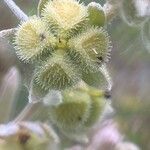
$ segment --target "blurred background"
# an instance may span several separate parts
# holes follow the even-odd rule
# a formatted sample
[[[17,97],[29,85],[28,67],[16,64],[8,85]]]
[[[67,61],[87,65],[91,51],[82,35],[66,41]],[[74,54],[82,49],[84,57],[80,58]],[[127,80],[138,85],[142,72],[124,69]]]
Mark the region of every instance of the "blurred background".
[[[107,26],[112,43],[113,48],[111,52],[111,58],[108,66],[111,75],[113,79],[114,84],[112,92],[112,104],[116,111],[115,119],[119,124],[120,131],[126,136],[126,138],[137,144],[142,150],[150,150],[150,141],[149,143],[150,135],[150,73],[150,51],[146,46],[142,39],[141,33],[142,25],[137,27],[130,26],[122,20],[122,17],[118,16]],[[9,72],[12,66],[17,66],[18,61],[13,52],[12,51],[13,49],[11,45],[8,41],[0,39],[0,84],[2,85],[3,80],[5,75]],[[2,0],[0,2],[0,30],[16,27],[19,22],[15,16],[11,12],[3,3]],[[19,90],[16,95],[15,99],[14,110],[11,116],[13,117],[20,112],[27,102],[28,93],[26,89],[22,85],[20,80],[19,85]],[[38,0],[14,0],[19,7],[27,14],[30,16],[36,14],[36,9],[38,4]],[[97,0],[98,3],[104,4],[104,0]],[[149,26],[147,32],[150,33],[150,24],[148,20]],[[90,0],[85,0],[85,4],[91,2]],[[148,34],[148,38],[150,38],[150,34]],[[12,78],[9,82],[13,82]]]

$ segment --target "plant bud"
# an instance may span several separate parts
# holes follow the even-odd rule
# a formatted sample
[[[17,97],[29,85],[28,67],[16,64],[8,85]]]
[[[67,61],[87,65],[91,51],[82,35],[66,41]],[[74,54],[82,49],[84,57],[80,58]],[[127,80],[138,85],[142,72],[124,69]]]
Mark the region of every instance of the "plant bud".
[[[88,15],[89,21],[89,22],[91,25],[98,26],[99,27],[104,26],[105,22],[105,14],[102,6],[99,4],[95,2],[91,2],[88,6],[88,11],[89,17]]]
[[[62,36],[66,38],[70,35],[73,30],[77,31],[81,29],[80,28],[84,27],[85,23],[86,23],[88,14],[87,13],[87,9],[83,4],[79,4],[79,2],[75,0],[52,0],[54,1],[49,1],[46,5],[44,10],[42,14],[43,17],[46,22],[48,22],[49,25],[54,27],[55,28],[59,30],[60,37],[61,36]]]
[[[81,79],[91,86],[96,85],[97,88],[102,80],[98,83],[95,77],[101,78],[101,74],[98,70],[102,64],[107,62],[110,54],[110,43],[109,39],[108,34],[101,26],[105,23],[105,15],[103,10],[101,6],[95,3],[92,3],[86,6],[76,0],[55,0],[51,1],[45,0],[40,0],[38,10],[39,16],[41,12],[41,18],[35,17],[30,18],[19,27],[17,32],[15,41],[16,47],[16,52],[18,56],[21,60],[30,64],[33,68],[32,80],[33,84],[33,93],[39,93],[40,97],[41,97],[49,92],[49,90],[63,90],[67,88],[72,87],[78,83]]]
[[[45,7],[46,3],[50,0],[40,0],[38,6],[38,16],[42,15],[41,14],[41,13]]]
[[[92,73],[89,69],[89,71],[82,71],[82,80],[90,86],[94,86],[93,87],[105,89],[107,87],[107,83],[105,77],[102,73],[102,72],[98,70],[99,71],[93,72]]]
[[[35,79],[37,83],[41,88],[45,90],[56,89],[64,89],[73,86],[79,81],[79,77],[77,72],[76,71],[74,67],[68,59],[61,55],[56,53],[52,55],[54,56],[50,58],[43,64],[38,68],[36,73],[35,75]]]
[[[69,54],[74,62],[76,64],[80,66],[83,71],[89,70],[93,71],[93,70],[97,71],[97,70],[104,61],[105,63],[108,59],[108,57],[110,50],[110,43],[109,39],[108,34],[105,30],[101,28],[97,28],[91,27],[92,28],[88,28],[83,32],[71,39],[70,38],[69,45],[71,48]]]
[[[48,29],[45,23],[41,21],[41,19],[36,17],[32,17],[27,21],[22,23],[18,29],[17,33],[16,34],[15,42],[16,48],[16,52],[19,58],[24,61],[27,62],[32,62],[36,60],[38,60],[38,58],[44,58],[50,55],[53,50],[52,48],[55,44],[55,38],[49,30],[48,32]]]
[[[59,106],[55,106],[51,108],[50,107],[49,113],[51,121],[58,127],[62,130],[65,131],[75,131],[79,129],[82,126],[89,116],[90,104],[90,98],[88,94],[84,92],[78,91],[71,91],[67,90],[63,92],[63,102],[58,105]]]
[[[105,106],[104,96],[104,92],[95,88],[90,87],[86,85],[85,86],[87,87],[80,87],[80,86],[73,90],[66,90],[62,92],[63,99],[61,103],[56,106],[52,106],[49,109],[50,120],[66,135],[70,135],[73,133],[80,134],[84,132],[95,124],[99,119],[102,114],[104,106]]]

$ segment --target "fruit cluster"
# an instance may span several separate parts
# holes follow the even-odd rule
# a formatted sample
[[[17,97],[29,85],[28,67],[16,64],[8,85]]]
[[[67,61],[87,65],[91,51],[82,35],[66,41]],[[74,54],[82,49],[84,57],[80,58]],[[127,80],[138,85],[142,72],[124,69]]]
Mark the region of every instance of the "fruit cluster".
[[[62,102],[54,106],[50,106],[48,109],[49,116],[52,123],[54,124],[65,133],[80,131],[87,129],[97,122],[105,105],[104,96],[104,92],[91,86],[97,86],[101,84],[101,74],[100,67],[108,61],[110,49],[110,42],[108,34],[105,30],[104,27],[106,20],[105,13],[100,4],[95,3],[91,3],[87,6],[84,5],[75,0],[40,0],[38,8],[38,16],[31,17],[20,25],[16,34],[15,41],[16,52],[21,61],[34,66],[33,83],[33,88],[35,88],[37,93],[49,93],[50,90],[61,90],[62,96]],[[83,87],[78,86],[80,83],[85,83]]]
[[[105,14],[101,5],[94,3],[93,5],[92,3],[87,6],[84,5],[75,0],[55,0],[51,1],[47,0],[41,0],[39,4],[38,11],[38,16],[31,17],[20,25],[16,34],[15,41],[16,52],[20,60],[35,66],[34,77],[34,83],[43,90],[48,91],[52,89],[63,90],[69,87],[72,87],[82,80],[88,83],[86,84],[92,84],[89,80],[93,74],[99,74],[99,67],[109,59],[110,43],[108,34],[103,27],[105,24]]]

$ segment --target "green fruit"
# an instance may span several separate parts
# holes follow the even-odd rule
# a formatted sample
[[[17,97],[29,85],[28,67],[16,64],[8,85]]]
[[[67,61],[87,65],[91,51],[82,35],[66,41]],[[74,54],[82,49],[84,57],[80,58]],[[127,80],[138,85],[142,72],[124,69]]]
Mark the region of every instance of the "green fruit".
[[[83,32],[73,38],[70,39],[69,42],[70,49],[69,54],[74,62],[75,64],[80,65],[80,66],[83,71],[85,71],[89,70],[93,72],[98,70],[98,69],[102,63],[107,61],[110,50],[110,43],[109,39],[108,34],[105,30],[101,28],[91,27],[92,28],[88,28]]]
[[[45,7],[46,3],[50,0],[40,0],[38,6],[38,14],[40,17],[41,13]]]
[[[101,5],[95,2],[91,2],[88,6],[88,11],[89,17],[88,15],[89,21],[89,22],[91,25],[98,26],[99,27],[104,26],[106,18],[105,19],[105,14],[103,9]]]
[[[92,86],[98,88],[106,88],[107,85],[106,80],[104,76],[101,72],[100,70],[99,72],[99,70],[95,72],[91,72],[90,69],[88,72],[88,69],[85,73],[85,71],[82,71],[82,80],[90,86]]]
[[[55,45],[56,40],[52,33],[48,31],[47,25],[39,18],[35,17],[33,17],[31,18],[25,22],[22,23],[18,29],[15,39],[15,44],[16,52],[19,58],[24,61],[27,62],[32,62],[39,59],[40,58],[49,56],[53,50],[53,48]]]
[[[63,102],[57,106],[52,107],[49,112],[50,118],[52,122],[58,126],[61,130],[66,131],[75,131],[79,129],[84,123],[87,119],[89,115],[90,105],[90,99],[89,95],[84,92],[78,91],[73,91],[65,90],[67,91],[63,92]]]
[[[42,15],[45,21],[51,26],[56,29],[58,29],[58,32],[59,36],[63,37],[68,38],[72,32],[74,32],[75,29],[77,31],[81,28],[86,24],[87,20],[88,12],[87,14],[87,9],[84,5],[79,3],[78,1],[74,0],[52,0],[54,1],[49,1],[46,5],[44,10],[42,13]]]
[[[66,90],[62,92],[63,99],[62,103],[61,103],[56,106],[52,106],[50,107],[48,112],[49,112],[51,122],[57,126],[63,133],[67,135],[69,133],[75,133],[83,132],[94,125],[99,119],[103,111],[104,105],[105,107],[104,95],[104,91],[94,88],[93,88],[86,85],[84,86],[78,86],[76,89],[72,90]]]
[[[110,49],[110,41],[107,32],[101,27],[105,20],[105,16],[103,11],[100,5],[92,3],[86,6],[78,1],[74,0],[55,0],[51,1],[45,0],[40,0],[38,7],[38,12],[41,18],[35,16],[24,22],[19,27],[15,38],[16,52],[19,58],[23,61],[33,66],[33,76],[31,77],[33,82],[33,90],[36,94],[38,96],[42,97],[50,91],[48,90],[63,90],[67,88],[74,87],[78,82],[82,80],[91,86],[100,87],[102,83],[103,79],[99,70],[102,65],[108,61]],[[98,79],[102,78],[102,80]]]
[[[80,81],[78,73],[76,72],[74,67],[68,59],[64,56],[59,54],[53,53],[53,57],[50,58],[43,64],[38,68],[36,73],[35,76],[35,80],[37,84],[38,85],[43,89],[46,91],[46,90],[55,89],[60,89],[60,90],[73,86],[78,83],[79,79]]]

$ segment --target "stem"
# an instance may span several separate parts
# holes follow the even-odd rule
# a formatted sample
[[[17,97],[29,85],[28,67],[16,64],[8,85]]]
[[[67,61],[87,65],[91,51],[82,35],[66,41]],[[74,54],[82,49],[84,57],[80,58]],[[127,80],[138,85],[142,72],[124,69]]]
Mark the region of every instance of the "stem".
[[[0,38],[6,38],[10,36],[15,33],[15,31],[18,29],[16,28],[11,28],[13,29],[8,29],[0,31]]]
[[[35,111],[36,112],[41,105],[41,102],[38,101],[35,103],[36,102],[32,103],[28,103],[25,107],[23,111],[17,116],[13,122],[18,123],[18,122],[27,120],[31,118],[32,117],[32,113],[33,115]]]
[[[4,0],[4,2],[7,6],[7,7],[11,8],[10,9],[15,15],[19,20],[24,21],[28,20],[28,16],[12,1],[14,0]]]
[[[100,69],[101,73],[102,72],[106,79],[108,86],[107,87],[108,91],[111,91],[112,90],[113,82],[108,70],[106,66],[106,64],[102,65],[102,67]]]

